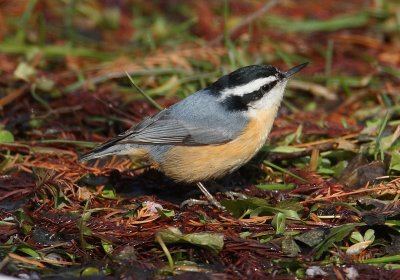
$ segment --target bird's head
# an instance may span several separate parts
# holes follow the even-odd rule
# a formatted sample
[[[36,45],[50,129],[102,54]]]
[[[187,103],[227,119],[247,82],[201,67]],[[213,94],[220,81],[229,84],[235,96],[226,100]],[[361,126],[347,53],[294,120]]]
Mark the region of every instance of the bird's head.
[[[278,107],[282,99],[285,87],[289,78],[304,68],[309,63],[303,63],[292,68],[287,71],[282,71],[271,65],[254,65],[244,67],[222,77],[208,88],[210,93],[218,97],[218,101],[227,109],[231,111],[241,111],[251,114],[259,110],[266,110]]]

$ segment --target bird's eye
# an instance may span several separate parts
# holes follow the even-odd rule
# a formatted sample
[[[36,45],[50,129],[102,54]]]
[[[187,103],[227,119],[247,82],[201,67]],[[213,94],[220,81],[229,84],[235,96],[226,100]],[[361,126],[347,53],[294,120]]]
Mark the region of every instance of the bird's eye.
[[[262,85],[262,90],[263,92],[267,92],[272,88],[271,85],[272,84],[267,84],[263,86]]]
[[[261,88],[264,93],[266,93],[270,91],[277,83],[277,81],[272,81],[274,82],[271,82],[263,86],[261,87],[263,88]]]

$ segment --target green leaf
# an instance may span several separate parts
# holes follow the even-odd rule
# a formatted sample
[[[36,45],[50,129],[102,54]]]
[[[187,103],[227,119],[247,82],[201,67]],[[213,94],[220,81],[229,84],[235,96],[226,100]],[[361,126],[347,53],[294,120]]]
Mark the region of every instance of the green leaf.
[[[333,169],[325,167],[319,167],[317,171],[319,174],[324,175],[334,175],[335,171]]]
[[[290,190],[294,189],[295,185],[293,184],[260,184],[255,186],[258,188],[264,190],[272,191],[275,190]]]
[[[198,246],[217,252],[221,251],[224,245],[224,235],[216,233],[201,233],[183,234],[178,228],[172,227],[167,227],[169,228],[162,229],[157,233],[157,237],[161,238],[166,244],[175,243],[187,243]]]
[[[279,213],[285,214],[287,218],[296,220],[300,220],[300,218],[296,211],[291,210],[281,209],[273,207],[267,206],[262,206],[264,207],[259,207],[250,212],[250,217],[261,216],[271,215]]]
[[[396,152],[392,154],[390,163],[389,170],[400,171],[400,153],[398,152]]]
[[[326,237],[315,249],[315,259],[319,259],[323,253],[327,250],[336,242],[343,241],[343,239],[353,231],[355,227],[365,225],[365,223],[353,223],[349,224],[345,224],[337,227],[330,230],[330,232]]]
[[[323,241],[325,235],[325,231],[323,230],[318,229],[314,229],[307,232],[301,234],[294,237],[294,239],[299,241],[309,246],[310,247],[315,247],[315,246]]]
[[[375,234],[373,233],[375,233],[373,229],[368,229],[364,234],[364,241],[374,241],[375,239]]]
[[[364,240],[364,239],[360,232],[356,231],[354,233],[353,231],[350,237],[350,239],[353,243],[357,243],[365,241]]]
[[[239,234],[240,238],[246,238],[252,235],[253,234],[249,231],[244,231],[246,232],[242,232]]]
[[[276,204],[276,208],[278,208],[288,210],[292,210],[297,212],[302,211],[303,211],[304,208],[302,204],[295,198],[290,198],[280,201]]]
[[[287,238],[283,239],[281,246],[283,253],[289,256],[290,257],[294,257],[298,255],[300,251],[300,249],[299,247],[292,237],[285,237]]]
[[[112,243],[111,243],[107,241],[102,239],[101,242],[101,246],[102,244],[103,249],[107,254],[111,254],[113,250],[113,246]]]
[[[170,210],[166,209],[156,208],[158,213],[159,213],[162,218],[167,219],[173,218],[175,215],[175,214],[174,210]]]
[[[55,208],[60,209],[68,205],[71,205],[72,203],[70,200],[63,192],[60,188],[55,188],[54,202]]]
[[[261,205],[268,205],[264,199],[258,198],[249,198],[247,199],[242,199],[230,200],[226,199],[221,201],[221,203],[234,217],[238,218],[242,216],[249,209],[251,210],[256,208],[260,206]]]
[[[232,213],[232,215],[238,218],[248,214],[252,217],[260,215],[274,215],[278,213],[283,213],[287,218],[292,219],[300,220],[300,218],[296,211],[292,210],[282,209],[270,206],[265,199],[257,198],[250,198],[246,199],[230,200],[225,200],[221,201],[221,204],[226,207],[227,210]]]
[[[0,143],[10,143],[14,142],[14,137],[12,133],[6,130],[0,130]]]
[[[341,174],[342,174],[344,169],[347,167],[348,163],[347,161],[342,160],[335,165],[330,168],[333,170],[333,177],[335,178],[339,178]]]
[[[285,214],[281,213],[277,213],[274,217],[271,223],[274,228],[275,228],[276,232],[276,234],[283,234],[285,231],[285,226],[286,218]]]
[[[31,232],[31,231],[33,227],[32,225],[25,222],[24,222],[20,224],[22,231],[25,235],[26,235]]]
[[[193,234],[188,234],[183,236],[183,240],[184,240],[194,245],[195,245],[209,249],[215,252],[220,252],[222,249],[224,245],[224,236],[223,234],[211,233],[191,233]]]
[[[22,252],[34,258],[40,258],[40,254],[35,251],[35,250],[31,248],[26,245],[21,245],[19,246],[18,247],[18,251]]]
[[[156,233],[160,236],[160,238],[166,243],[174,243],[179,242],[182,238],[183,234],[182,233],[178,228],[174,227],[167,227],[169,228],[162,229]]]
[[[115,189],[111,186],[106,185],[102,191],[101,196],[108,199],[116,199],[117,197],[117,195]]]
[[[98,268],[94,267],[88,267],[83,270],[82,269],[81,276],[89,276],[98,275],[100,274],[100,270]]]

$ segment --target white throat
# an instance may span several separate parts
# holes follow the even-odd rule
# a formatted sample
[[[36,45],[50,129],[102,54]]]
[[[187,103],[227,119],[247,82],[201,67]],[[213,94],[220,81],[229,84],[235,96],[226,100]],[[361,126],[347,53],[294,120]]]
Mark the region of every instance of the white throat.
[[[261,111],[270,111],[274,112],[274,116],[278,110],[282,100],[285,88],[286,88],[287,81],[284,81],[279,83],[272,89],[271,89],[269,93],[265,94],[261,99],[254,102],[250,104],[248,111],[249,116],[254,117]]]

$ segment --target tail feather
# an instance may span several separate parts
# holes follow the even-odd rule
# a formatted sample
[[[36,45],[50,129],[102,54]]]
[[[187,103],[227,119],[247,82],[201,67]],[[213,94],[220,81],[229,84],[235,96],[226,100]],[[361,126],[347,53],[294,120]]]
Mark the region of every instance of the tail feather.
[[[134,144],[121,144],[117,142],[121,139],[111,139],[111,140],[95,148],[87,153],[80,156],[78,161],[87,161],[103,157],[114,155],[128,155],[135,158],[147,158],[149,150],[142,146]]]
[[[122,151],[125,150],[125,145],[118,144],[118,141],[120,141],[122,137],[115,137],[104,143],[98,146],[92,150],[87,153],[82,155],[79,157],[79,161],[86,161],[115,154],[121,154]]]
[[[94,159],[112,155],[120,155],[125,154],[126,147],[123,147],[126,145],[120,145],[116,144],[118,145],[107,147],[103,147],[101,146],[92,150],[87,153],[82,155],[79,157],[79,161],[88,161]]]

